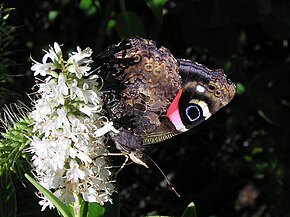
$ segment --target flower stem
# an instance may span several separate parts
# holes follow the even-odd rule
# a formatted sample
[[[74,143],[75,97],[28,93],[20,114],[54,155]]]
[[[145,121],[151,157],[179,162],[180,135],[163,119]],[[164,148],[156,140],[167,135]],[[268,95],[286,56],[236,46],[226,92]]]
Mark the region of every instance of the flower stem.
[[[73,204],[74,216],[77,217],[81,217],[80,210],[80,198],[78,194],[74,193],[75,202]]]

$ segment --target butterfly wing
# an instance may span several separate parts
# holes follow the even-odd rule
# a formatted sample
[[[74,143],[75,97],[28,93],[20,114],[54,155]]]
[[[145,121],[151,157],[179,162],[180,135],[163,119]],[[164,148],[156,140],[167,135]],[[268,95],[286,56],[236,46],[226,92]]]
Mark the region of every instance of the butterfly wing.
[[[109,48],[97,58],[100,66],[100,71],[106,74],[108,81],[105,82],[105,89],[108,91],[106,99],[108,108],[110,112],[112,120],[119,126],[131,131],[138,137],[145,138],[158,128],[160,128],[166,114],[168,108],[181,86],[182,81],[178,71],[178,65],[177,61],[169,51],[165,47],[157,48],[155,43],[149,40],[138,38],[134,38],[123,41],[119,44]]]
[[[189,60],[175,59],[168,49],[162,47],[158,48],[154,42],[146,39],[136,38],[121,41],[119,44],[111,46],[104,52],[98,55],[96,61],[99,67],[99,72],[107,82],[104,83],[105,99],[109,114],[115,126],[121,132],[118,134],[112,134],[111,137],[115,142],[118,149],[123,152],[127,153],[134,162],[146,166],[143,159],[143,153],[144,145],[160,142],[173,136],[186,131],[200,123],[208,118],[214,113],[231,101],[235,93],[235,85],[227,78],[222,70],[209,70],[204,66]]]

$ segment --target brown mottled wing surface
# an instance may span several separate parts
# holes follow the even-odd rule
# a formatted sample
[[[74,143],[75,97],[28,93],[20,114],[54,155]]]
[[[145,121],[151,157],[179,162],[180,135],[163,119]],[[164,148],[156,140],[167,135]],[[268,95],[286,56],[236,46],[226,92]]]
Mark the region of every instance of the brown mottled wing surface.
[[[105,73],[105,85],[105,89],[109,91],[107,95],[107,106],[111,114],[110,115],[114,122],[123,122],[119,125],[133,131],[136,136],[145,136],[155,130],[161,123],[170,104],[181,87],[181,78],[178,72],[178,64],[176,60],[169,51],[165,47],[157,48],[154,42],[145,39],[137,38],[125,40],[119,44],[112,46],[98,56],[98,63],[100,66],[100,73]]]

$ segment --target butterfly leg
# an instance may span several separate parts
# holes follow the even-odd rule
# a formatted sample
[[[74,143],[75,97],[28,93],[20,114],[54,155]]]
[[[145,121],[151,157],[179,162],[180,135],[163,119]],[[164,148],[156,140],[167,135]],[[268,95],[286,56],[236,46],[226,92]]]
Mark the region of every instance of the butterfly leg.
[[[128,155],[124,155],[125,157],[125,161],[124,162],[118,170],[116,171],[115,176],[115,178],[118,174],[126,165],[128,163],[129,157]]]

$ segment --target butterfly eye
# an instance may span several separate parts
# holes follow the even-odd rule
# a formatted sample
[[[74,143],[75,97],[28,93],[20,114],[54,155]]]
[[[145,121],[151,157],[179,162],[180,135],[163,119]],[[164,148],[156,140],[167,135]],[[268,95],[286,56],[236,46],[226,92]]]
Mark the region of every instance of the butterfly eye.
[[[192,122],[193,122],[197,120],[202,116],[202,112],[201,108],[198,105],[192,104],[188,106],[185,111],[186,113],[186,115],[189,121]]]

